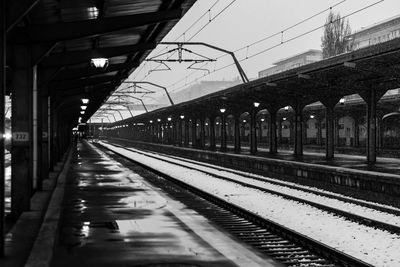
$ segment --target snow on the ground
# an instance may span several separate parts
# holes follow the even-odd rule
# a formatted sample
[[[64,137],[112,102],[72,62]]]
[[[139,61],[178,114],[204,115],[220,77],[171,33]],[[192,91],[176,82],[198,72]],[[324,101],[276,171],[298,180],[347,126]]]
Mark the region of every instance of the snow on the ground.
[[[400,209],[396,207],[369,201],[347,196],[329,191],[319,188],[310,186],[302,185],[295,183],[268,177],[260,175],[253,173],[242,171],[221,166],[203,162],[200,162],[201,165],[208,166],[214,169],[216,168],[222,170],[226,170],[226,171],[241,175],[250,176],[254,178],[260,178],[266,181],[270,181],[274,183],[278,183],[285,186],[285,185],[290,186],[294,186],[298,188],[312,191],[316,193],[320,193],[348,200],[349,202],[354,201],[362,203],[387,209],[393,210],[393,213],[400,212]],[[199,165],[199,161],[193,160],[187,158],[183,158],[176,156],[168,155],[169,158],[174,158],[176,159],[194,163]],[[138,151],[140,151],[131,147],[128,149],[132,149]],[[155,152],[151,154],[156,154]],[[143,153],[143,151],[139,152]]]
[[[269,194],[267,194],[259,190],[244,187],[234,183],[212,177],[201,172],[174,165],[127,150],[123,148],[119,148],[103,143],[103,145],[118,153],[149,166],[157,170],[205,191],[212,193],[230,202],[243,207],[253,212],[328,245],[369,263],[375,266],[391,266],[396,267],[400,266],[400,236],[386,231],[358,224],[310,206]]]
[[[275,191],[319,204],[322,204],[334,208],[345,211],[374,220],[382,222],[400,227],[400,216],[359,205],[332,198],[311,193],[271,183],[266,180],[262,181],[241,176],[228,171],[218,170],[211,167],[201,166],[195,163],[192,163],[169,157],[157,155],[158,158],[166,160],[208,172],[235,180],[243,182],[263,188]],[[140,153],[144,153],[141,150]],[[156,155],[152,154],[150,155],[154,156]]]

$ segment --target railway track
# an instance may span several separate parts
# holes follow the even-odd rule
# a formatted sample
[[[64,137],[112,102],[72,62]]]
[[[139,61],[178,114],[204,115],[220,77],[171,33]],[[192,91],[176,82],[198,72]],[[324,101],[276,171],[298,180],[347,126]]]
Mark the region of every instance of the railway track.
[[[213,221],[239,239],[259,250],[283,264],[289,266],[373,266],[326,245],[281,225],[257,215],[237,205],[227,202],[221,198],[187,184],[140,162],[135,161],[117,152],[113,151],[116,154],[143,167],[159,176],[151,178],[151,182],[181,202]]]
[[[190,160],[177,157],[173,157],[152,152],[144,152],[140,150],[129,148],[116,144],[111,144],[133,152],[138,153],[143,155],[179,166],[202,172],[203,173],[217,178],[236,183],[246,187],[256,189],[264,192],[309,205],[336,215],[345,217],[349,220],[368,226],[370,226],[385,230],[398,234],[400,233],[400,227],[396,225],[391,224],[368,217],[361,216],[351,212],[336,208],[314,201],[312,201],[275,190],[252,184],[248,182],[230,178],[225,175],[220,175],[215,173],[215,170],[235,174],[245,178],[286,187],[293,189],[302,191],[313,194],[336,199],[340,201],[346,202],[392,214],[400,216],[400,210],[370,203],[349,198],[339,196],[336,194],[331,194],[309,189],[303,186],[298,186],[281,182],[268,178],[263,178],[257,175],[254,175],[221,167],[213,166],[209,164],[196,162]],[[203,167],[208,168],[208,170],[204,169]]]

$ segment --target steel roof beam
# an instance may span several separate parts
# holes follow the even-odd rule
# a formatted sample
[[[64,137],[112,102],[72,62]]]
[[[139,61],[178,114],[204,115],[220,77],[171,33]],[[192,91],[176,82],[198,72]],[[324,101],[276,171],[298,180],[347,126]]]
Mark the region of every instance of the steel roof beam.
[[[99,19],[93,19],[73,22],[69,22],[48,24],[27,25],[26,30],[30,38],[24,38],[25,34],[22,32],[18,32],[14,37],[16,41],[35,43],[50,42],[56,42],[82,38],[91,37],[116,31],[159,23],[180,18],[182,14],[182,9],[176,9],[172,10],[136,14],[124,16],[110,17]]]
[[[51,82],[48,84],[48,88],[53,91],[57,91],[64,90],[73,89],[88,86],[101,84],[106,83],[115,82],[117,83],[123,79],[125,78],[121,76],[107,76],[105,77],[100,77],[83,79],[67,81],[63,81]]]
[[[139,66],[139,62],[132,62],[134,63],[129,63],[113,64],[104,69],[89,68],[87,67],[72,69],[65,69],[62,71],[58,73],[58,75],[52,80],[71,80],[79,78],[88,77],[96,75],[110,73],[110,72],[119,71],[123,69],[130,68],[135,68]]]
[[[103,99],[99,96],[96,96],[96,93],[102,94],[107,93],[113,90],[116,85],[112,84],[105,84],[107,85],[102,85],[94,87],[93,91],[87,92],[88,91],[84,88],[79,88],[71,89],[60,92],[56,92],[55,97],[65,99],[63,98],[74,97],[78,97],[82,98],[82,95],[88,95],[88,96],[91,100],[96,99],[98,98],[99,100]]]
[[[9,32],[25,15],[29,13],[29,11],[40,1],[38,0],[19,0],[17,1],[6,1],[7,16],[6,17],[6,31]]]
[[[131,45],[102,48],[85,50],[65,52],[61,53],[55,53],[50,55],[42,61],[42,67],[51,67],[71,65],[83,63],[89,63],[90,59],[98,57],[110,58],[112,57],[131,54],[136,52],[150,50],[154,49],[156,46],[156,42],[149,42],[151,43],[146,43]]]

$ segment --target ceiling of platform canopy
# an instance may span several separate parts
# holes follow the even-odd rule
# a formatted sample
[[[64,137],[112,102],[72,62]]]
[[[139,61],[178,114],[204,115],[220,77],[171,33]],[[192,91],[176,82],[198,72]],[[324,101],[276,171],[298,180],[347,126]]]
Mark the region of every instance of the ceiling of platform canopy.
[[[22,1],[10,1],[7,14],[8,38],[9,47],[20,45],[28,45],[32,52],[32,65],[38,65],[38,88],[48,93],[53,99],[58,111],[75,120],[82,115],[82,121],[89,119],[101,106],[105,101],[138,66],[175,25],[197,0],[40,0],[24,0]],[[94,58],[104,58],[108,60],[106,68],[96,68],[90,61]],[[81,114],[82,97],[89,99],[85,114]]]

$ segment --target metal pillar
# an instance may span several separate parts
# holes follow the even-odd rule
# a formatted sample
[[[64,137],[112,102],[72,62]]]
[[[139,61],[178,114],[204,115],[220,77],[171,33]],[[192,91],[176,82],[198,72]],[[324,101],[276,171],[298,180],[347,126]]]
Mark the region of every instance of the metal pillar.
[[[354,147],[359,147],[359,120],[358,118],[354,118]]]
[[[257,143],[256,126],[256,116],[257,112],[254,108],[251,113],[250,126],[250,152],[251,154],[255,154],[257,151]]]
[[[301,106],[297,106],[295,110],[295,114],[294,137],[294,154],[298,156],[303,155],[303,118],[302,113],[303,107]]]
[[[171,145],[172,143],[173,145],[173,122],[171,121],[166,123],[167,133],[167,144]]]
[[[30,210],[30,199],[33,192],[33,176],[32,172],[33,168],[32,153],[32,96],[33,74],[30,60],[31,54],[28,46],[16,45],[13,52],[14,58],[13,84],[12,105],[12,124],[13,136],[11,152],[12,160],[12,175],[11,196],[12,200],[11,205],[11,212],[13,217],[16,218],[24,211]]]
[[[49,125],[49,154],[50,164],[50,168],[52,171],[54,167],[56,162],[56,145],[57,145],[55,141],[57,139],[55,138],[56,132],[56,122],[55,115],[54,102],[53,104],[50,100],[48,113]]]
[[[53,145],[51,138],[51,98],[49,95],[47,98],[47,139],[48,143],[47,144],[47,148],[48,166],[47,170],[49,170],[51,165],[50,164],[51,155],[52,151],[52,143]]]
[[[282,144],[282,122],[280,117],[279,119],[277,127],[278,126],[277,132],[278,138],[278,143],[281,144]]]
[[[303,146],[308,144],[307,141],[307,123],[308,123],[307,119],[305,120],[304,121],[304,117],[301,118],[303,118],[302,123],[302,142],[303,144],[302,149],[305,147]]]
[[[39,130],[41,130],[40,119],[39,121],[40,111],[40,103],[38,91],[38,83],[37,81],[38,77],[37,68],[36,64],[33,68],[33,74],[32,107],[32,165],[32,174],[33,184],[33,188],[41,191],[43,188],[43,183],[40,171],[41,163],[41,146],[39,147],[41,139],[39,136]]]
[[[276,154],[277,152],[277,136],[276,131],[277,133],[276,120],[277,115],[276,111],[271,112],[270,110],[270,118],[269,137],[269,152],[273,154]]]
[[[325,108],[326,116],[326,135],[325,139],[326,155],[326,159],[330,159],[334,158],[334,148],[335,144],[334,142],[335,138],[334,137],[335,133],[334,128],[334,105],[326,105],[326,110]]]
[[[240,131],[240,114],[235,114],[235,120],[234,125],[235,129],[234,134],[235,141],[234,145],[234,149],[235,153],[240,153],[241,148]]]
[[[205,145],[205,121],[204,117],[201,117],[200,120],[200,142],[199,147],[202,149],[204,149]]]
[[[178,143],[178,129],[177,124],[178,124],[176,120],[173,120],[172,125],[173,129],[172,127],[173,133],[173,145],[177,145]]]
[[[157,142],[160,142],[161,138],[161,123],[157,123],[156,130],[156,136]]]
[[[184,146],[187,147],[189,146],[189,119],[186,119],[184,123]]]
[[[5,132],[4,126],[5,116],[4,108],[5,110],[5,102],[6,80],[6,74],[5,70],[6,64],[6,18],[5,20],[6,13],[5,8],[6,1],[0,1],[0,257],[4,257],[5,233],[5,169],[4,160],[5,162],[4,153],[4,140],[3,135]]]
[[[321,118],[318,118],[316,124],[317,130],[317,134],[316,143],[317,145],[321,145],[322,143],[322,125]]]
[[[37,164],[37,172],[38,186],[38,190],[42,190],[43,179],[46,179],[45,172],[43,169],[43,154],[46,150],[43,149],[43,118],[42,119],[43,113],[43,100],[44,102],[45,100],[47,104],[47,99],[44,99],[40,93],[41,92],[38,92],[37,99],[37,108],[36,106],[37,112],[37,155],[38,159]]]
[[[370,89],[369,94],[367,98],[367,159],[368,163],[375,163],[376,161],[376,114],[377,98],[375,89]]]
[[[183,124],[183,120],[181,120],[183,119],[179,120],[178,125],[178,142],[179,146],[182,146],[183,136],[182,128]]]
[[[339,117],[338,119],[335,115],[334,120],[334,127],[333,125],[334,131],[334,144],[336,144],[336,146],[339,146]]]
[[[378,114],[376,118],[376,127],[377,131],[376,140],[377,148],[378,152],[382,147],[383,143],[383,138],[382,115],[380,114]]]
[[[262,134],[262,123],[260,122],[256,122],[256,126],[257,126],[259,127],[255,129],[258,129],[257,133],[258,132],[257,136],[258,138],[258,143],[261,144],[263,140],[262,139],[263,135]]]
[[[209,133],[210,143],[210,148],[211,150],[215,150],[216,146],[215,139],[215,117],[211,117],[209,118],[210,122],[209,127],[210,135]]]
[[[193,118],[192,119],[192,147],[196,147],[197,145],[197,128],[196,123],[197,125],[197,119]]]
[[[224,151],[226,151],[227,147],[227,141],[226,124],[226,119],[225,114],[221,114],[221,149],[219,150]]]

